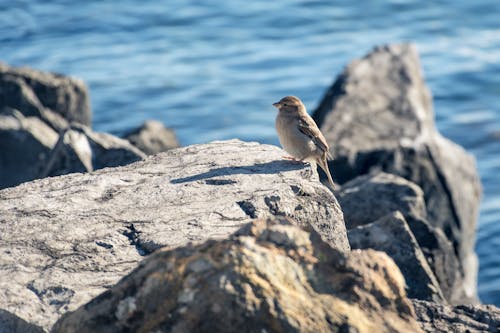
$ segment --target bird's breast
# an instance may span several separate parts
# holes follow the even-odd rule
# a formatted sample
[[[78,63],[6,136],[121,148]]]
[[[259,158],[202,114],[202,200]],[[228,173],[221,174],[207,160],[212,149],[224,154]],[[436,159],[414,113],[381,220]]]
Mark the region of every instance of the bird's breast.
[[[305,159],[315,153],[317,148],[313,141],[303,133],[299,131],[298,127],[297,120],[291,117],[285,117],[278,115],[275,124],[279,139],[281,145],[285,151],[294,157],[301,160]]]

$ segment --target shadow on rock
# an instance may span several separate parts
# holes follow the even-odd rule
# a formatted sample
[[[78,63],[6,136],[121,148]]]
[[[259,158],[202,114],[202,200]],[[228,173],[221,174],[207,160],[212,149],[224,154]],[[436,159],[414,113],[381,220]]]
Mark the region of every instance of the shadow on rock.
[[[301,162],[285,161],[276,160],[271,162],[254,164],[253,165],[230,167],[224,167],[212,169],[206,172],[190,176],[171,180],[171,183],[175,184],[191,182],[215,177],[239,174],[271,174],[302,169],[305,165]]]

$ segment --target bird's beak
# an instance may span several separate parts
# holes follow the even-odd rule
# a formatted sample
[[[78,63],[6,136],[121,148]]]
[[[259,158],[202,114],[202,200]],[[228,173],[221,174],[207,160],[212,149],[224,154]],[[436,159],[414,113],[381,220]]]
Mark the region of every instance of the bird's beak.
[[[276,102],[272,104],[273,106],[279,109],[281,106],[282,105],[278,102]]]

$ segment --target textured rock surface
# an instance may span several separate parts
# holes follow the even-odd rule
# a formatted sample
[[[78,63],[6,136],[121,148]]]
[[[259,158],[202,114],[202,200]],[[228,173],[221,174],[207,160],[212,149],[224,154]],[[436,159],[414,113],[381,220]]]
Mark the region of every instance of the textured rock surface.
[[[480,193],[480,185],[474,159],[460,147],[441,136],[435,129],[431,96],[423,81],[417,53],[414,46],[402,44],[377,48],[364,58],[351,63],[328,91],[314,115],[330,146],[334,160],[330,166],[336,181],[342,184],[358,175],[369,173],[372,169],[380,169],[403,177],[419,185],[423,191],[427,209],[428,221],[434,226],[439,227],[453,244],[460,261],[464,282],[462,300],[476,300],[476,283],[477,259],[474,252],[475,228],[478,212]]]
[[[346,256],[321,242],[316,232],[308,233],[283,219],[279,222],[260,220],[245,226],[228,240],[159,251],[141,263],[139,267],[108,291],[77,310],[62,317],[54,326],[53,333],[118,332],[361,332],[420,332],[410,301],[405,296],[403,279],[397,267],[385,254],[370,250],[353,252]]]
[[[403,275],[407,285],[407,291],[408,297],[438,302],[443,302],[444,298],[439,285],[420,248],[418,244],[401,213],[398,211],[379,219],[372,223],[354,228],[348,231],[348,236],[350,244],[353,249],[372,249],[385,252],[393,259]]]
[[[12,186],[40,177],[44,167],[48,160],[52,149],[56,143],[58,135],[53,129],[37,118],[33,117],[26,118],[18,111],[4,107],[0,116],[0,188]]]
[[[43,333],[45,332],[41,327],[31,324],[15,315],[7,311],[0,309],[0,333]]]
[[[26,116],[34,116],[43,120],[52,127],[57,129],[61,129],[67,126],[67,123],[76,122],[90,126],[91,122],[91,113],[87,87],[81,80],[51,73],[43,72],[28,68],[16,68],[0,63],[0,107],[7,106],[19,110]]]
[[[48,329],[61,313],[74,309],[100,293],[130,271],[143,256],[162,246],[179,246],[191,241],[200,241],[212,238],[225,237],[253,218],[275,215],[291,216],[302,225],[312,224],[318,232],[336,248],[345,252],[349,249],[342,212],[333,194],[319,182],[315,173],[306,165],[282,160],[283,151],[277,147],[234,140],[186,147],[154,155],[145,160],[123,167],[103,169],[89,174],[74,174],[38,180],[0,191],[0,234],[9,236],[0,238],[0,303],[5,309]]]
[[[125,138],[142,151],[148,155],[152,155],[157,153],[166,151],[180,146],[174,131],[171,129],[167,128],[160,122],[152,120],[148,120],[140,127],[132,131],[125,136]]]
[[[343,211],[347,229],[366,224],[396,211],[400,211],[403,215],[425,256],[427,261],[438,281],[444,296],[448,301],[454,304],[462,300],[464,282],[463,276],[460,272],[458,260],[451,243],[440,229],[431,226],[427,220],[427,212],[423,192],[417,185],[398,176],[381,172],[377,172],[368,175],[360,176],[344,184],[339,191],[337,196]]]
[[[423,301],[413,300],[413,302],[419,323],[424,331],[430,333],[440,332],[445,333],[468,333],[491,332],[500,332],[500,309],[491,305],[466,305],[450,306]]]

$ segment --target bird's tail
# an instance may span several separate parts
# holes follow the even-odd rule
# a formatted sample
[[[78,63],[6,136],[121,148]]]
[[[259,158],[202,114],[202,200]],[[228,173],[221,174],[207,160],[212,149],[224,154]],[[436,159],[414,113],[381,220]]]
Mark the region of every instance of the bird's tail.
[[[328,181],[333,191],[334,189],[335,191],[335,185],[331,176],[328,165],[327,160],[327,158],[326,153],[322,158],[318,160],[318,163],[319,165],[326,174],[328,179]]]

